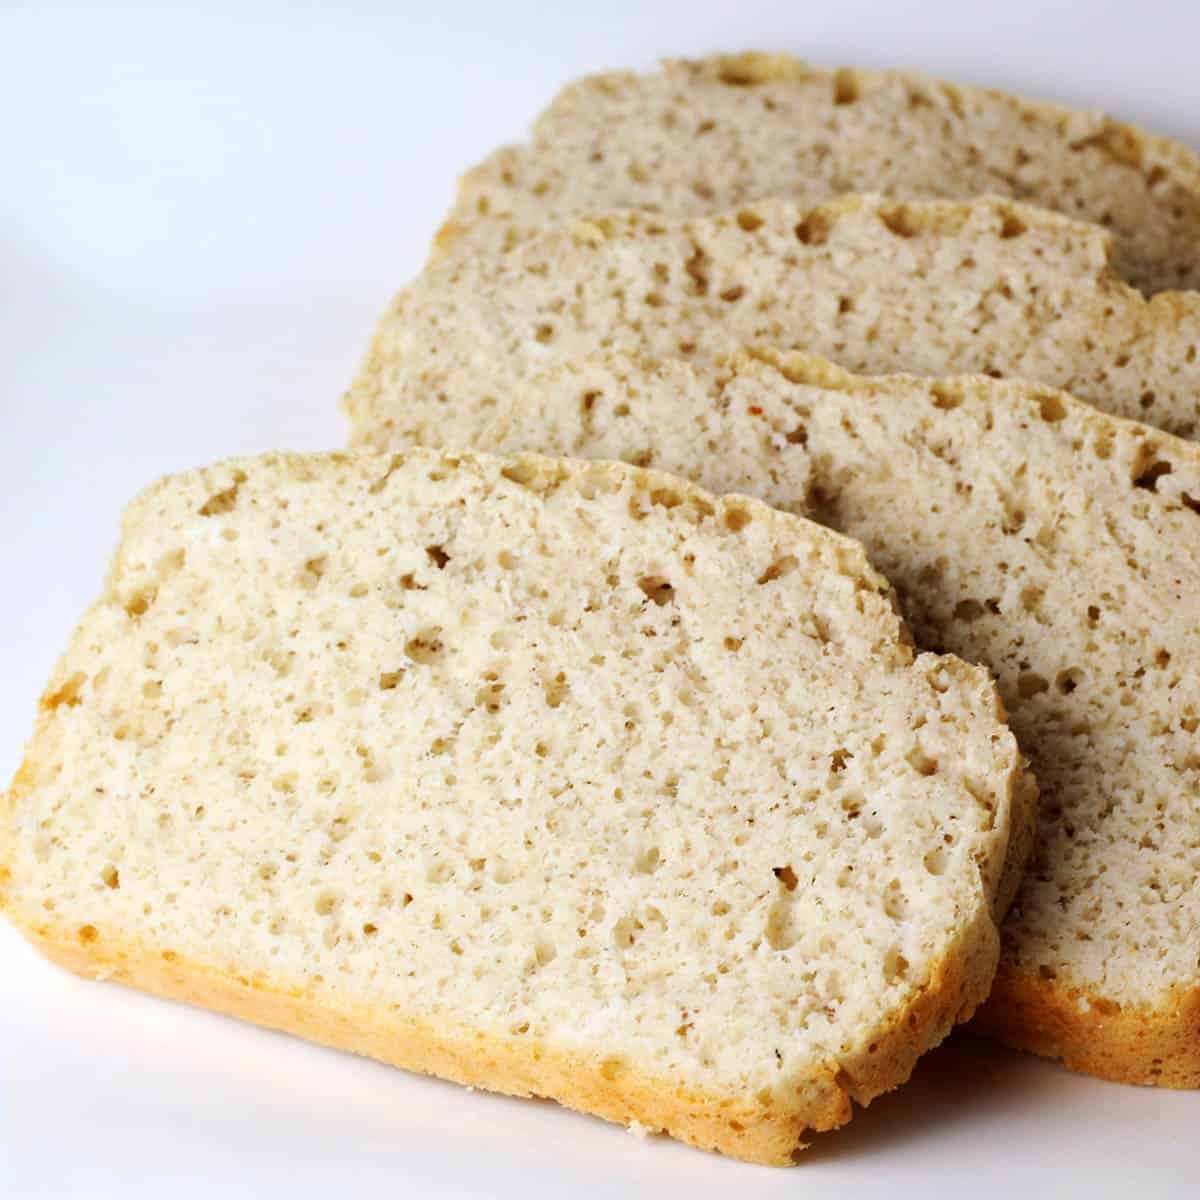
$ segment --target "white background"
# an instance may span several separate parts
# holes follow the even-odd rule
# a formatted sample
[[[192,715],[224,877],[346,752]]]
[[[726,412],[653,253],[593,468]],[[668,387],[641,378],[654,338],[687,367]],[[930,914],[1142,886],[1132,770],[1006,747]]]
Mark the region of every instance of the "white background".
[[[346,433],[335,404],[390,293],[418,268],[459,171],[501,141],[514,140],[561,83],[581,72],[718,49],[777,48],[832,62],[906,65],[1112,111],[1200,145],[1200,3],[1134,2],[751,3],[426,3],[416,4],[0,5],[0,777],[15,770],[39,690],[73,622],[96,589],[124,501],[160,474],[238,452],[337,447]],[[315,1196],[715,1196],[731,1189],[819,1198],[933,1196],[1180,1197],[1200,1195],[1200,1095],[1109,1086],[960,1036],[923,1062],[913,1082],[817,1145],[801,1168],[782,1172],[742,1166],[538,1104],[469,1093],[133,993],[76,980],[44,963],[0,921],[0,1197]]]

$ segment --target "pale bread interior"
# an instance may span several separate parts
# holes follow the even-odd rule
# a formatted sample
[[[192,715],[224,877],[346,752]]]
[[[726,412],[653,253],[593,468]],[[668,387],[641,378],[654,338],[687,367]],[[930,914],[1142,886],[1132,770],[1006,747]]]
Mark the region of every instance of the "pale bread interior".
[[[1102,225],[1116,235],[1116,265],[1123,276],[1146,291],[1200,287],[1200,161],[1189,147],[1116,121],[1109,117],[936,79],[913,71],[826,69],[783,55],[749,53],[671,62],[648,74],[617,72],[584,78],[565,87],[534,125],[529,143],[498,150],[464,176],[440,245],[456,252],[495,254],[555,221],[624,206],[679,217],[718,213],[777,193],[807,206],[847,192],[884,192],[901,199],[922,196],[968,199],[987,194],[1005,195]]]
[[[713,358],[755,343],[814,351],[860,373],[903,371],[934,376],[965,371],[1018,376],[1061,387],[1111,413],[1148,422],[1185,437],[1200,433],[1200,293],[1163,294],[1148,301],[1109,269],[1110,237],[1097,227],[1003,200],[897,202],[880,196],[860,196],[813,208],[785,199],[766,200],[714,216],[683,221],[637,212],[610,214],[548,229],[504,255],[449,256],[435,261],[398,297],[380,323],[367,359],[347,398],[356,443],[384,447],[392,433],[410,430],[408,395],[503,396],[547,363],[610,350],[634,350],[654,357]]]
[[[858,378],[809,355],[764,355],[718,367],[612,358],[555,367],[502,404],[431,394],[405,416],[434,441],[442,412],[456,414],[445,435],[458,443],[509,451],[520,448],[635,461],[687,475],[709,489],[749,491],[781,509],[806,512],[863,541],[875,565],[892,580],[919,642],[985,664],[996,674],[1012,727],[1031,759],[1043,793],[1041,831],[1035,857],[1005,927],[1005,960],[1052,990],[1083,987],[1099,1005],[1152,1007],[1200,984],[1196,948],[1200,941],[1200,831],[1194,803],[1200,781],[1200,614],[1200,446],[1105,415],[1066,395],[1029,384],[985,379]]]
[[[239,460],[165,480],[133,503],[104,593],[83,619],[47,690],[37,733],[4,814],[5,906],[28,931],[97,957],[132,949],[301,997],[314,1009],[374,1009],[380,1024],[397,1014],[542,1052],[575,1055],[615,1083],[626,1070],[695,1096],[692,1107],[735,1101],[762,1119],[812,1110],[849,1088],[862,1100],[904,1079],[914,1057],[984,998],[998,949],[992,914],[1011,875],[1010,830],[1029,824],[1029,791],[986,671],[912,649],[886,584],[854,542],[746,498],[717,498],[670,476],[611,465],[409,451],[393,456],[276,456]],[[947,1014],[921,1008],[926,991],[949,969],[967,975]],[[897,1056],[873,1076],[874,1054]]]

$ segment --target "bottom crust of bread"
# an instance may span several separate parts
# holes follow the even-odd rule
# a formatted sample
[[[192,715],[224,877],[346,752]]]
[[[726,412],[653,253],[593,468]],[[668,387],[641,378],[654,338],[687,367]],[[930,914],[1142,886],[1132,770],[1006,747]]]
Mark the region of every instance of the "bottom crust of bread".
[[[906,1081],[920,1055],[941,1042],[955,1024],[970,1018],[987,993],[998,956],[998,935],[991,921],[981,917],[934,973],[913,1004],[854,1060],[829,1064],[826,1071],[803,1083],[800,1093],[765,1105],[747,1094],[707,1095],[634,1069],[619,1059],[576,1054],[533,1040],[441,1026],[390,1010],[343,1004],[261,980],[234,976],[212,967],[107,938],[85,944],[49,926],[22,929],[35,945],[53,961],[86,978],[109,979],[411,1070],[514,1096],[540,1096],[617,1123],[665,1133],[688,1144],[762,1165],[790,1165],[805,1145],[804,1134],[835,1129],[852,1118],[852,1101],[861,1105]]]
[[[1120,1007],[1081,988],[1064,986],[1060,981],[1026,972],[1001,962],[990,997],[981,1009],[975,1025],[1011,1047],[1060,1060],[1070,1069],[1112,1081],[1137,1085],[1182,1088],[1200,1088],[1200,986],[1172,991],[1161,1005],[1154,1007]]]

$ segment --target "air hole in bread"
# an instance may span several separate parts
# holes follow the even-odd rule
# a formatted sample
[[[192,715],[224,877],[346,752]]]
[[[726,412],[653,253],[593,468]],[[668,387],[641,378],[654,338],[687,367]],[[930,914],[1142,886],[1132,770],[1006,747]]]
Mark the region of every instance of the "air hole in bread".
[[[958,602],[953,613],[954,620],[969,623],[977,620],[984,615],[985,609],[983,604],[971,597]]]
[[[437,662],[445,651],[445,647],[440,636],[442,632],[441,627],[431,627],[420,632],[407,642],[405,648],[405,653],[413,662],[425,665],[431,665]]]
[[[559,672],[553,677],[543,680],[543,691],[546,704],[553,709],[560,707],[569,693],[569,687],[564,672]]]
[[[207,517],[224,514],[232,511],[235,507],[238,493],[241,484],[246,481],[247,477],[245,473],[239,469],[234,471],[233,475],[234,481],[231,486],[210,496],[199,509],[199,515]]]
[[[793,925],[792,903],[780,900],[772,904],[769,910],[764,933],[765,940],[771,949],[780,952],[790,949],[799,940],[799,933]]]
[[[301,572],[300,579],[302,586],[314,588],[324,576],[327,568],[327,556],[321,555],[311,558],[305,562]]]
[[[794,555],[786,555],[772,563],[757,580],[758,585],[764,585],[784,577],[794,570],[799,565],[799,561]]]
[[[947,383],[936,382],[930,385],[930,395],[935,408],[945,411],[951,411],[961,406],[963,399],[961,390]]]
[[[774,868],[773,872],[776,878],[788,892],[795,892],[798,883],[798,879],[793,868],[789,865]]]
[[[129,618],[136,618],[145,615],[156,598],[156,590],[152,588],[146,588],[133,592],[124,603],[124,609]]]
[[[677,491],[667,488],[655,488],[650,493],[650,499],[652,504],[668,509],[675,508],[683,502],[683,496]]]
[[[880,210],[880,219],[886,228],[895,236],[906,239],[916,236],[920,231],[913,212],[907,205],[893,205]]]
[[[636,943],[639,935],[645,928],[641,921],[634,916],[629,915],[619,919],[613,926],[613,942],[618,949],[625,950],[632,948]]]
[[[661,861],[661,854],[657,846],[652,846],[639,852],[634,861],[633,870],[634,874],[653,874],[657,869]]]
[[[1059,423],[1066,417],[1066,407],[1061,397],[1053,393],[1045,393],[1039,397],[1039,412],[1042,419],[1048,423]]]
[[[736,56],[731,56],[721,60],[717,72],[717,78],[724,84],[736,87],[748,87],[762,82],[761,76],[756,70],[752,62]]]
[[[539,492],[541,488],[534,486],[540,482],[540,474],[536,465],[530,462],[520,461],[505,466],[501,471],[502,477],[520,486]]]
[[[886,915],[891,919],[898,922],[906,919],[910,913],[910,906],[907,898],[900,889],[901,885],[898,880],[894,880],[885,894],[883,905]]]
[[[906,756],[906,761],[920,774],[924,776],[930,776],[937,773],[939,767],[938,760],[929,754],[918,744],[911,749]]]
[[[667,580],[660,576],[643,576],[638,582],[638,586],[646,596],[658,606],[664,606],[672,602],[675,597],[675,589]]]
[[[474,700],[476,706],[493,715],[499,712],[504,702],[504,693],[505,685],[501,682],[496,681],[487,683],[477,691]]]
[[[1133,485],[1137,488],[1156,492],[1158,480],[1164,476],[1172,473],[1174,467],[1169,462],[1156,459],[1138,467],[1133,478]]]
[[[1003,218],[999,237],[1006,240],[1018,238],[1027,232],[1028,225],[1013,213],[1006,213]]]
[[[725,505],[724,520],[725,527],[733,532],[739,532],[752,522],[753,518],[747,508],[727,501]]]
[[[794,235],[801,244],[812,246],[820,246],[826,242],[832,230],[832,221],[828,214],[820,212],[814,212],[809,214],[794,227]]]
[[[1055,687],[1060,694],[1069,695],[1076,691],[1084,676],[1083,671],[1078,668],[1068,668],[1058,673],[1055,678]]]
[[[835,105],[839,106],[852,104],[861,98],[861,84],[856,72],[847,68],[842,68],[835,71],[833,77],[833,100]]]
[[[702,296],[707,294],[709,286],[709,277],[710,261],[708,255],[701,247],[693,245],[691,255],[684,264],[686,273],[691,281],[694,294]]]
[[[923,859],[924,868],[931,876],[939,876],[944,873],[948,864],[947,856],[943,848],[937,848],[928,852]]]
[[[890,984],[899,983],[905,979],[910,965],[904,955],[893,949],[886,954],[884,962],[884,974],[886,981]]]
[[[1049,683],[1042,675],[1033,671],[1023,671],[1019,674],[1017,687],[1019,696],[1023,699],[1028,699],[1049,689]]]

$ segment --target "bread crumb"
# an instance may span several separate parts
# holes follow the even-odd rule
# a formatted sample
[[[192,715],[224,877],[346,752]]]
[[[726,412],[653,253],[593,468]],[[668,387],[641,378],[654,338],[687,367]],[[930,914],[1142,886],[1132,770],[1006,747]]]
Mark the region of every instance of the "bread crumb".
[[[530,141],[495,152],[464,175],[438,252],[493,258],[550,224],[617,208],[649,210],[655,220],[725,211],[743,205],[743,229],[755,233],[754,208],[744,198],[789,195],[811,205],[842,192],[971,198],[983,192],[1000,193],[1108,227],[1122,274],[1147,291],[1200,288],[1200,162],[1189,147],[1098,115],[1004,93],[949,83],[917,72],[820,68],[783,55],[748,54],[673,61],[654,73],[591,76],[568,84],[538,118]],[[894,237],[910,240],[922,231],[905,206],[892,204],[887,217]],[[1028,236],[1024,219],[1005,221],[1001,236],[1017,242]]]

